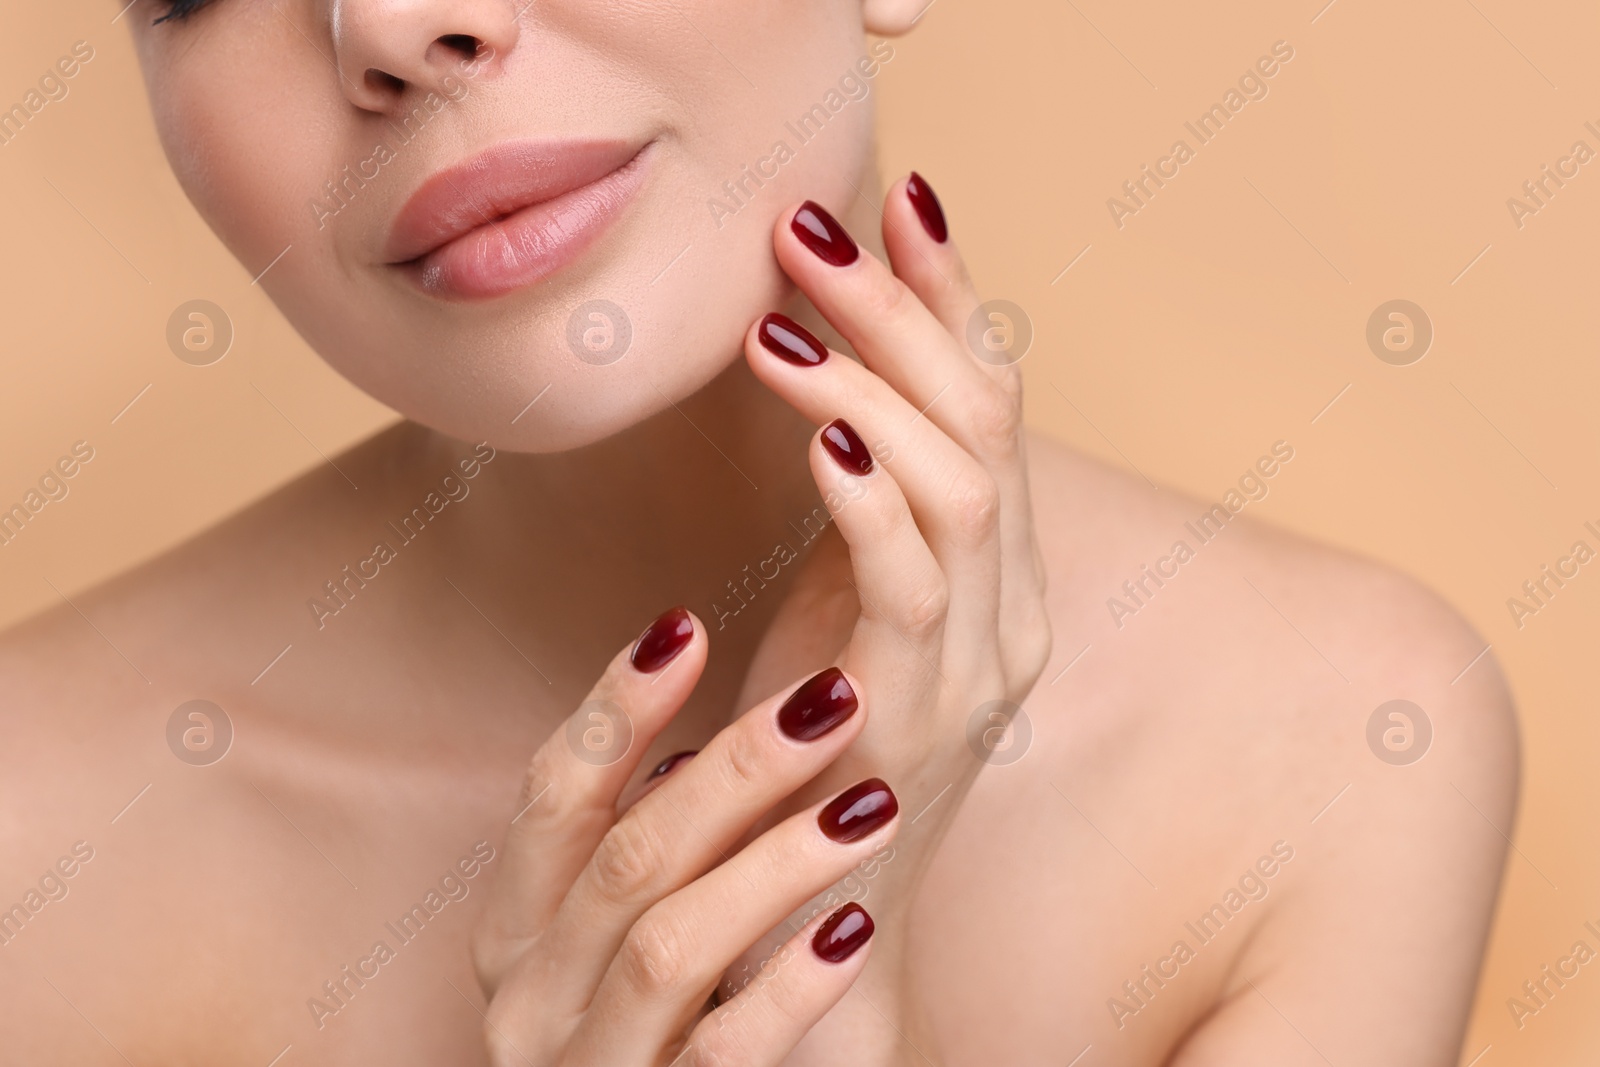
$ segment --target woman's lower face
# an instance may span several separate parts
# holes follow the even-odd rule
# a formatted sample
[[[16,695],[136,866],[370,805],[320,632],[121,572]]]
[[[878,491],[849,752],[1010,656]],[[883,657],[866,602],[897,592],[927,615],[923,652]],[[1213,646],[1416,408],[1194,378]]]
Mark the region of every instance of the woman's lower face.
[[[734,360],[747,324],[790,298],[771,251],[773,225],[782,209],[803,198],[818,200],[846,221],[875,218],[872,143],[875,79],[895,53],[890,43],[868,41],[856,0],[752,4],[725,0],[648,4],[540,0],[518,11],[505,0],[435,3],[213,0],[190,16],[135,29],[157,125],[180,182],[202,214],[313,347],[354,384],[405,415],[454,437],[528,451],[564,451],[612,435],[698,389]]]

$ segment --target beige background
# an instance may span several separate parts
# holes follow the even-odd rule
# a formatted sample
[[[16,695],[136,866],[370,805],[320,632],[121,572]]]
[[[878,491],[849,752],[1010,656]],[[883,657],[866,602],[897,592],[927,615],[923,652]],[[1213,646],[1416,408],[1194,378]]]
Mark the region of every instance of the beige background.
[[[1504,894],[1463,1064],[1592,1064],[1600,1054],[1600,964],[1591,964],[1519,1032],[1504,1004],[1524,982],[1600,922],[1600,774],[1596,773],[1600,564],[1591,564],[1519,631],[1505,605],[1527,580],[1600,521],[1595,237],[1600,228],[1600,160],[1589,164],[1518,230],[1505,202],[1580,139],[1600,151],[1600,73],[1592,57],[1600,21],[1595,5],[1477,0],[1246,2],[1215,5],[938,0],[878,80],[886,174],[920,168],[938,188],[982,287],[1028,309],[1038,333],[1027,361],[1030,421],[1041,430],[1152,478],[1212,499],[1277,438],[1293,442],[1297,460],[1252,514],[1390,562],[1438,588],[1477,625],[1509,671],[1523,718],[1525,787]],[[0,53],[0,103],[10,106],[79,38],[97,55],[0,155],[0,296],[6,357],[0,367],[0,508],[14,503],[75,440],[89,440],[97,456],[0,557],[0,624],[28,614],[170,546],[381,426],[393,416],[324,369],[192,213],[160,157],[116,5],[7,3]],[[1105,205],[1279,39],[1296,51],[1269,87],[1119,231]],[[197,296],[229,310],[238,336],[228,357],[207,369],[179,363],[163,340],[171,309]],[[1420,303],[1437,330],[1427,357],[1406,368],[1380,363],[1363,340],[1368,314],[1393,297]]]

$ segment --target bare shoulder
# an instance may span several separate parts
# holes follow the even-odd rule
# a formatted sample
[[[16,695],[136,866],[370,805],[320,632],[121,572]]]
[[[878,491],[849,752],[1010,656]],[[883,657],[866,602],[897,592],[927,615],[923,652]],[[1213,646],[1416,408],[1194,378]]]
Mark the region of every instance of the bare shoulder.
[[[228,597],[227,568],[209,565],[204,548],[185,547],[154,563],[92,589],[74,592],[51,608],[0,633],[0,727],[7,740],[0,748],[0,849],[7,857],[4,873],[12,884],[81,840],[103,855],[107,838],[128,827],[118,813],[174,761],[165,744],[166,720],[180,704],[200,696],[219,700],[213,681],[225,675],[239,653],[229,645],[226,615],[212,611],[213,597]]]
[[[107,712],[113,708],[127,709],[145,693],[146,685],[71,607],[64,604],[0,635],[0,727],[7,740],[0,748],[0,848],[7,857],[6,871],[12,881],[45,860],[47,854],[89,834],[89,797],[100,793],[105,777],[100,755],[119,717]],[[93,821],[102,827],[115,814],[114,810]]]
[[[1249,514],[1252,503],[1270,494],[1272,479],[1293,463],[1292,447],[1265,452],[1213,501],[1202,500],[1156,487],[1037,436],[1029,443],[1036,523],[1050,578],[1049,594],[1057,640],[1051,666],[1058,672],[1079,652],[1087,669],[1096,661],[1144,662],[1141,685],[1162,686],[1183,668],[1186,688],[1204,690],[1209,674],[1218,673],[1245,694],[1304,694],[1284,702],[1280,718],[1287,724],[1318,722],[1321,693],[1409,699],[1427,712],[1431,725],[1477,745],[1448,746],[1450,759],[1477,760],[1485,773],[1497,770],[1514,785],[1517,749],[1511,696],[1488,643],[1439,594],[1391,567],[1270,527]],[[1403,765],[1397,737],[1386,748],[1393,765]],[[1374,756],[1362,738],[1352,754]],[[1240,659],[1248,659],[1249,673],[1239,676]],[[1048,670],[1040,691],[1051,690]]]
[[[1283,442],[1251,462],[1215,501],[1166,492],[1037,437],[1029,449],[1035,507],[1048,574],[1055,653],[1028,706],[1044,735],[1058,721],[1060,743],[1041,742],[1046,766],[1081,777],[1083,794],[1137,806],[1149,821],[1129,824],[1126,847],[1166,856],[1168,877],[1201,885],[1197,899],[1214,898],[1234,867],[1277,843],[1295,853],[1217,981],[1215,1002],[1172,1061],[1187,1066],[1263,1056],[1275,1062],[1433,1063],[1464,1028],[1515,813],[1519,745],[1511,695],[1487,642],[1436,593],[1389,567],[1274,529],[1249,514],[1294,456]]]
[[[84,918],[100,913],[95,904],[125,880],[128,855],[117,856],[116,837],[126,843],[130,820],[117,817],[150,783],[135,722],[155,713],[150,688],[73,608],[64,604],[0,635],[0,774],[0,946],[14,965],[0,970],[0,995],[19,1007],[0,1021],[0,1044],[22,1057],[49,1058],[54,1047],[36,1019],[55,1011],[46,977],[64,983],[60,961],[92,955],[96,937],[105,932]],[[99,1063],[91,1049],[83,1062]]]
[[[111,820],[149,784],[159,793],[160,775],[187,770],[170,749],[167,725],[179,707],[196,700],[249,708],[252,681],[303,625],[303,589],[314,588],[315,567],[305,548],[327,540],[313,537],[304,496],[315,489],[296,483],[147,563],[92,588],[63,595],[53,607],[0,633],[0,727],[8,741],[0,747],[0,849],[17,858],[51,855],[80,838],[100,840],[127,828],[128,819]]]

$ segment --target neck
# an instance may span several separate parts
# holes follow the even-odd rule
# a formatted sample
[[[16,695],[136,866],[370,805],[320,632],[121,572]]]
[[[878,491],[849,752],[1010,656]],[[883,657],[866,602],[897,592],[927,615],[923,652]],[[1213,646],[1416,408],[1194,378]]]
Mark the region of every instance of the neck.
[[[473,507],[462,507],[440,547],[464,581],[508,599],[509,618],[520,618],[546,648],[608,635],[607,649],[673,604],[682,603],[710,623],[713,603],[726,596],[725,583],[769,551],[788,521],[810,511],[806,501],[816,495],[804,458],[810,428],[761,386],[740,359],[699,393],[621,433],[583,449],[554,455],[499,453],[479,477]]]

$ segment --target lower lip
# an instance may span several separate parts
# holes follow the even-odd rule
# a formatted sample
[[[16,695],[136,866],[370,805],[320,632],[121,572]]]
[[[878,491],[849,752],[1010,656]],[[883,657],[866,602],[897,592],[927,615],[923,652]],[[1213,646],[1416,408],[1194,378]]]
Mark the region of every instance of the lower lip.
[[[492,299],[543,280],[579,258],[626,206],[643,182],[648,146],[620,168],[594,182],[476,228],[417,259],[395,266],[425,293],[445,299],[467,301]]]

